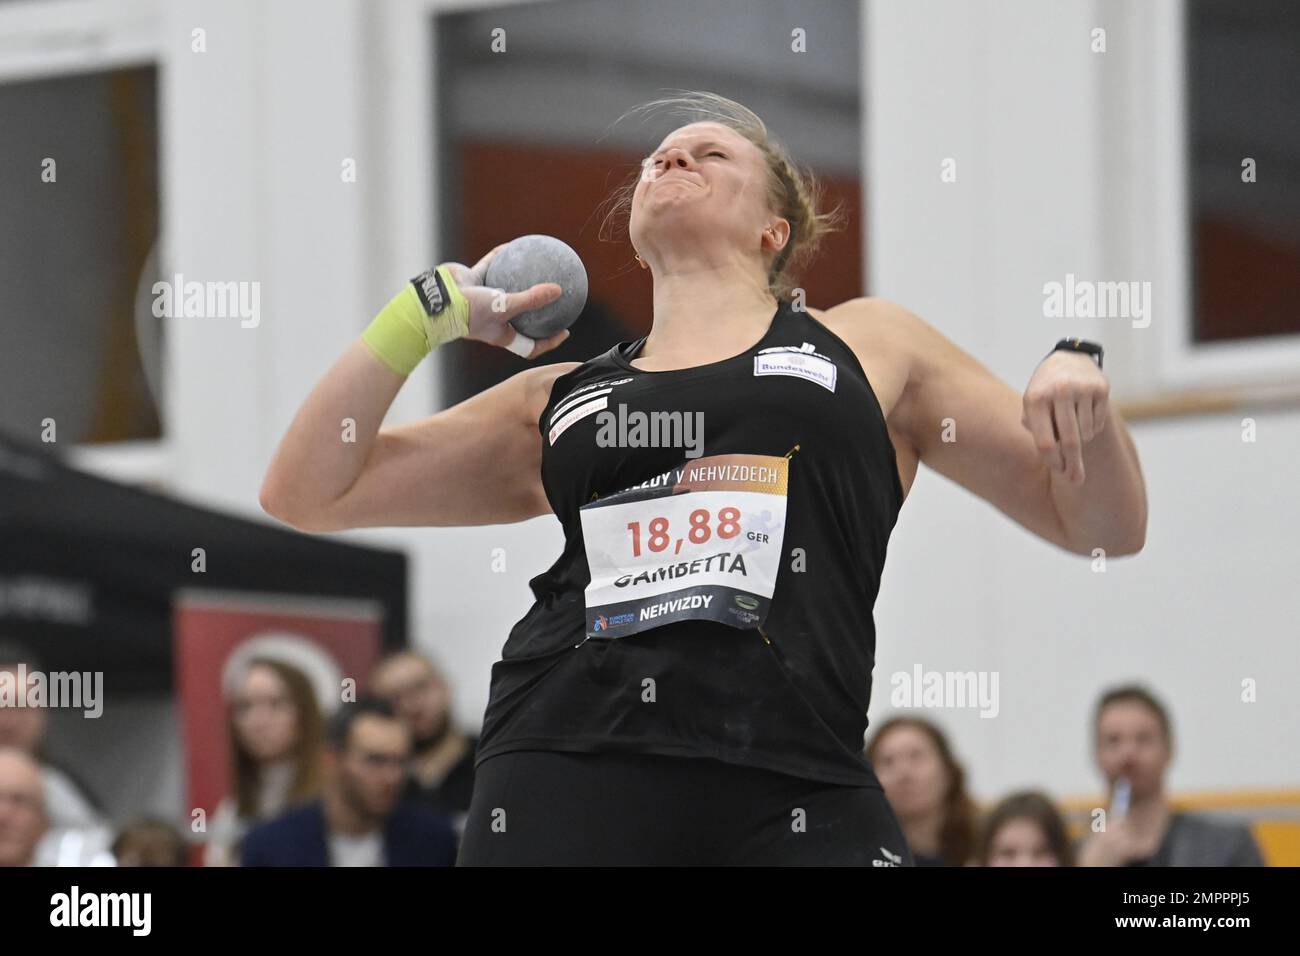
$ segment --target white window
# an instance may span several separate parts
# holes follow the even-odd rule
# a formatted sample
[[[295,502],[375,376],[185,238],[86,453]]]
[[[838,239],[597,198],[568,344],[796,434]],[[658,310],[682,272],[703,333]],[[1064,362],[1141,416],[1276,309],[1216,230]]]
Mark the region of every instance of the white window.
[[[1145,95],[1147,119],[1153,126],[1155,154],[1147,159],[1152,189],[1153,236],[1159,280],[1155,288],[1166,290],[1159,365],[1166,385],[1178,387],[1236,386],[1247,392],[1300,379],[1300,124],[1300,6],[1289,0],[1186,0],[1152,7],[1160,49],[1151,51],[1153,85]]]
[[[0,124],[0,286],[6,291],[0,306],[0,428],[22,440],[39,444],[54,428],[55,446],[79,464],[131,482],[156,482],[166,477],[161,387],[161,326],[148,308],[160,218],[158,76],[158,5],[140,0],[102,0],[98,2],[17,2],[0,5]]]

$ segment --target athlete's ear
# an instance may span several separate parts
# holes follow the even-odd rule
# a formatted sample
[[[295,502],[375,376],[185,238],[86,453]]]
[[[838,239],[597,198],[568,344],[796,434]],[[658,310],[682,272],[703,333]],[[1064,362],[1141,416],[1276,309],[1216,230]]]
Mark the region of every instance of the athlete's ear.
[[[790,224],[785,218],[780,218],[768,224],[761,237],[761,246],[769,249],[775,253],[780,251],[785,247],[790,235]]]

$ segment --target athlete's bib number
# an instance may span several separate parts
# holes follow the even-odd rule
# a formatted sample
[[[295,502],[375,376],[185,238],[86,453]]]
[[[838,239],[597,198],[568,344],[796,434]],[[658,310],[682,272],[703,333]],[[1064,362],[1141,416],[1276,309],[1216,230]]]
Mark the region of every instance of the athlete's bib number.
[[[670,622],[689,619],[713,620],[739,628],[755,628],[765,621],[779,570],[787,504],[788,458],[739,454],[697,458],[643,483],[584,506],[580,513],[591,580],[585,594],[588,636],[622,637]]]

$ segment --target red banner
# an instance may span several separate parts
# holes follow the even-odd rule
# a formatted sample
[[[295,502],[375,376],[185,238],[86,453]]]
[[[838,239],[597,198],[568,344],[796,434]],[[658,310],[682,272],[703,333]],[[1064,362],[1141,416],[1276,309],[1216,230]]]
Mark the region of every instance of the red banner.
[[[360,695],[380,652],[382,637],[382,607],[378,602],[230,591],[184,590],[177,592],[173,613],[176,683],[184,739],[188,808],[204,808],[209,819],[228,790],[230,763],[227,702],[223,685],[242,661],[254,656],[275,658],[298,668],[310,679],[327,718],[343,698],[342,681],[351,678]]]

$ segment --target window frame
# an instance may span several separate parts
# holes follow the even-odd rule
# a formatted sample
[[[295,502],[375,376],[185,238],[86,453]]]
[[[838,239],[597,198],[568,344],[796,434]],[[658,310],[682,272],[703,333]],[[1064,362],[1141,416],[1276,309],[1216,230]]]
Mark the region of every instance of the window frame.
[[[1194,342],[1194,295],[1191,175],[1190,108],[1184,80],[1187,68],[1189,21],[1187,0],[1168,0],[1151,6],[1152,35],[1158,38],[1153,51],[1153,82],[1139,109],[1130,113],[1131,121],[1152,130],[1155,149],[1149,165],[1167,174],[1156,177],[1151,201],[1135,211],[1140,221],[1155,223],[1150,251],[1155,268],[1153,288],[1164,291],[1165,304],[1158,307],[1165,320],[1155,320],[1160,326],[1157,367],[1160,384],[1168,388],[1199,389],[1218,387],[1248,387],[1295,381],[1300,375],[1300,333],[1232,341]]]
[[[161,79],[164,69],[162,0],[27,0],[0,5],[0,84],[35,81],[142,66],[153,66]],[[65,456],[73,466],[127,484],[152,484],[165,487],[173,474],[174,454],[168,439],[166,408],[159,407],[161,438],[100,443],[74,443]],[[164,113],[160,110],[158,118],[160,140],[163,132]],[[165,403],[165,395],[159,395],[159,403]]]

